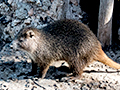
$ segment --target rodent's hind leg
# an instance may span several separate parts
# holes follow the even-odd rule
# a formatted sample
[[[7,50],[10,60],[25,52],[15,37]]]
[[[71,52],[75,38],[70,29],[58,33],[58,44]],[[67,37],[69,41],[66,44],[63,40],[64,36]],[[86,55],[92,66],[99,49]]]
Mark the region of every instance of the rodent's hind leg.
[[[78,68],[79,72],[78,71],[74,71],[76,69],[73,69],[73,73],[71,76],[68,77],[73,80],[80,79],[81,79],[83,71],[83,69],[79,69]]]
[[[68,63],[70,67],[71,72],[73,73],[71,77],[70,75],[70,78],[80,79],[82,75],[84,67],[85,67],[85,65],[84,63],[83,65],[84,61],[80,61],[80,59],[74,59],[69,62]]]
[[[67,77],[63,77],[62,80],[69,81],[75,81],[82,78],[82,76],[83,70],[81,69],[82,70],[77,70],[77,72],[75,68],[71,68],[72,74],[68,74]],[[72,67],[73,67],[73,66],[72,65]],[[78,71],[79,71],[79,72],[78,73]]]
[[[48,70],[50,65],[44,63],[44,64],[37,65],[40,67],[39,76],[40,78],[44,78]]]

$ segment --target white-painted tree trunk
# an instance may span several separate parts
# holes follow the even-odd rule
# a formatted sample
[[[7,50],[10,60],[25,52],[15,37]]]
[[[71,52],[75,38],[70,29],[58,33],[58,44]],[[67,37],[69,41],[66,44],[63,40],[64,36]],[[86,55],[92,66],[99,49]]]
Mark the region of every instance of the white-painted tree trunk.
[[[112,41],[112,17],[114,4],[114,0],[100,0],[99,14],[98,23],[98,35],[97,33],[98,38],[100,41],[103,47],[106,46],[107,46],[111,45]]]

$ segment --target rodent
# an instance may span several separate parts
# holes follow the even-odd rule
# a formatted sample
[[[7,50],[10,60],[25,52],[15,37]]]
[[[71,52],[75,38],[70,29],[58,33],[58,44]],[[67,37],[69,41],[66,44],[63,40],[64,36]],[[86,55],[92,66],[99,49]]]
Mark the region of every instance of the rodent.
[[[120,69],[120,64],[117,63],[110,59],[104,52],[101,47],[101,45],[97,38],[93,33],[87,26],[82,23],[75,20],[60,20],[56,21],[39,30],[31,27],[22,29],[17,35],[15,39],[13,41],[13,47],[18,48],[27,52],[32,60],[32,69],[33,73],[36,73],[36,65],[40,67],[40,71],[39,74],[41,78],[44,78],[49,67],[52,61],[65,60],[69,65],[69,67],[72,73],[73,73],[73,77],[75,77],[80,78],[83,72],[83,69],[92,62],[97,60],[111,67],[116,69]]]

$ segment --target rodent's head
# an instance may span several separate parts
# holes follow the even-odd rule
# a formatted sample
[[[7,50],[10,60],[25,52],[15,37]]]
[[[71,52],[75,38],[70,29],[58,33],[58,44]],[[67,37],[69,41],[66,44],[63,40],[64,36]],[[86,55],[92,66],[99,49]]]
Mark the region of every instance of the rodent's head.
[[[39,34],[37,29],[33,28],[26,28],[24,29],[23,29],[17,34],[15,39],[13,40],[12,45],[13,49],[20,50],[24,50],[28,52],[32,52],[30,53],[35,52],[33,51],[37,49],[37,47],[38,44],[37,43],[39,42],[39,38],[38,34]]]

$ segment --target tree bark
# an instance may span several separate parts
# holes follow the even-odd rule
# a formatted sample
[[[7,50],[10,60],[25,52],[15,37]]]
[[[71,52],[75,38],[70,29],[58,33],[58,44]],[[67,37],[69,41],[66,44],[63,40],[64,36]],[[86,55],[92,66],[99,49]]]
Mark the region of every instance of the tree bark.
[[[98,35],[97,33],[98,38],[100,41],[103,47],[111,45],[112,41],[112,17],[114,4],[114,0],[100,0],[99,14],[98,23]]]

